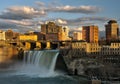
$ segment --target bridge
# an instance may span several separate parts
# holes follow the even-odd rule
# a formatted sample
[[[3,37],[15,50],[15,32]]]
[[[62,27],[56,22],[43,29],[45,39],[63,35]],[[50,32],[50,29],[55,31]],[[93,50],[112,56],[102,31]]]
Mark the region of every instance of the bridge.
[[[12,46],[14,46],[19,48],[23,48],[26,50],[41,49],[58,49],[64,47],[64,48],[70,46],[71,42],[72,41],[28,41],[30,40],[26,41],[21,41],[14,40],[10,41],[6,41],[4,42]]]

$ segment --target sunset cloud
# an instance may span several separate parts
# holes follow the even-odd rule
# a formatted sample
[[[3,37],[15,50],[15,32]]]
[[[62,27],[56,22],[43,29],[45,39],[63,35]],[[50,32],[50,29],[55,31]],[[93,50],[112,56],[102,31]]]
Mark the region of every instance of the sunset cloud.
[[[10,19],[19,20],[26,19],[30,19],[42,16],[46,14],[45,11],[41,10],[42,11],[39,11],[34,8],[26,6],[14,6],[9,8],[8,8],[3,12],[2,13],[0,16],[0,18],[5,19]]]
[[[20,20],[22,21],[18,20],[6,20],[7,22],[18,25],[28,26],[32,26],[33,24],[34,23],[30,20]]]
[[[89,25],[93,25],[97,23],[104,23],[109,20],[110,20],[110,18],[100,17],[96,17],[98,16],[94,17],[84,17],[72,19],[65,19],[61,18],[53,19],[50,20],[50,19],[46,21],[53,21],[58,24],[61,25],[72,26],[76,26]]]
[[[7,21],[0,20],[0,29],[7,29],[12,28],[16,28],[16,25],[11,23],[5,22]]]
[[[12,29],[20,32],[25,32],[30,30],[35,31],[35,30],[38,31],[39,30],[38,26],[39,26],[44,23],[40,21],[26,20],[14,20],[4,19],[0,19],[0,29],[4,30],[8,29]]]
[[[91,5],[64,5],[61,3],[56,2],[58,1],[46,3],[44,2],[36,1],[34,7],[30,6],[13,6],[9,7],[2,12],[0,14],[0,19],[3,19],[0,22],[0,28],[16,28],[20,29],[20,28],[26,28],[24,29],[26,30],[30,29],[37,29],[37,27],[44,23],[49,21],[53,21],[57,24],[63,26],[68,26],[72,28],[78,28],[84,25],[91,25],[99,23],[104,23],[109,20],[111,19],[109,18],[102,17],[96,16],[95,15],[100,12],[101,12],[102,8],[97,6]],[[67,18],[67,15],[64,16],[65,12],[66,14],[70,14]],[[84,16],[78,16],[78,14],[82,14]],[[58,14],[59,16],[55,15]],[[24,30],[22,29],[19,31]]]
[[[57,7],[56,5],[56,7],[46,8],[46,11],[55,12],[62,12],[75,13],[82,13],[87,14],[92,13],[96,13],[102,10],[101,9],[101,8],[94,6],[83,6],[85,5],[81,6],[76,7],[78,6],[73,6],[67,5],[65,6],[61,6]]]
[[[61,12],[74,13],[81,13],[85,14],[96,13],[100,12],[102,8],[96,6],[88,5],[75,6],[67,5],[63,5],[55,1],[48,4],[43,3],[43,2],[38,1],[34,3],[38,4],[37,5],[41,7],[42,5],[43,10],[45,10],[47,12]]]
[[[57,19],[54,21],[58,24],[63,25],[67,25],[67,21],[62,19]]]

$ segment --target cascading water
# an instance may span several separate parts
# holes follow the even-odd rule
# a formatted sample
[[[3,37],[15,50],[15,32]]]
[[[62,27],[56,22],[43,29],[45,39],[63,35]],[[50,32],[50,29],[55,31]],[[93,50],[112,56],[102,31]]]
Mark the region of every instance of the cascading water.
[[[24,56],[22,67],[19,67],[21,68],[17,71],[19,72],[18,75],[20,74],[23,75],[30,75],[34,76],[32,75],[37,76],[35,75],[42,77],[49,77],[54,76],[56,75],[55,71],[54,71],[57,58],[57,57],[59,53],[59,51],[57,50],[44,50],[42,51],[25,51]]]
[[[22,84],[20,83],[25,84],[78,84],[84,81],[88,81],[84,79],[80,81],[78,81],[78,78],[73,78],[66,75],[65,74],[58,71],[56,73],[57,68],[61,71],[60,69],[61,67],[65,69],[63,66],[65,65],[61,65],[63,62],[61,58],[63,56],[58,56],[59,52],[58,50],[47,50],[37,51],[33,50],[35,51],[25,51],[23,61],[14,60],[16,61],[14,62],[7,68],[0,70],[0,84]],[[90,84],[88,83],[83,83],[86,84]]]

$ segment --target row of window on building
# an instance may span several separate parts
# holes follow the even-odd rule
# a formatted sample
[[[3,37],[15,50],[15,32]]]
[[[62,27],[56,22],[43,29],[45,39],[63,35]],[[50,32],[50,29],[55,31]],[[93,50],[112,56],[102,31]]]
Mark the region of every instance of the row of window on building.
[[[120,43],[111,43],[111,45],[101,45],[94,43],[80,42],[72,42],[72,47],[73,51],[74,49],[79,51],[81,53],[85,53],[86,51],[86,54],[91,55],[120,55]]]

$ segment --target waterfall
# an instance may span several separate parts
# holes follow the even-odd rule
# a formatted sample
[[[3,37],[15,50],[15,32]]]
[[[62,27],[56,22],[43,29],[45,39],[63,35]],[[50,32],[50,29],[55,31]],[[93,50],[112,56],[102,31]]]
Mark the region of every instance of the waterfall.
[[[23,62],[23,66],[21,68],[20,66],[19,72],[23,75],[39,75],[41,77],[49,77],[55,75],[55,70],[54,70],[55,68],[57,57],[59,53],[59,51],[57,50],[40,50],[42,51],[32,50],[34,51],[30,50],[32,51],[25,51],[24,56]]]

